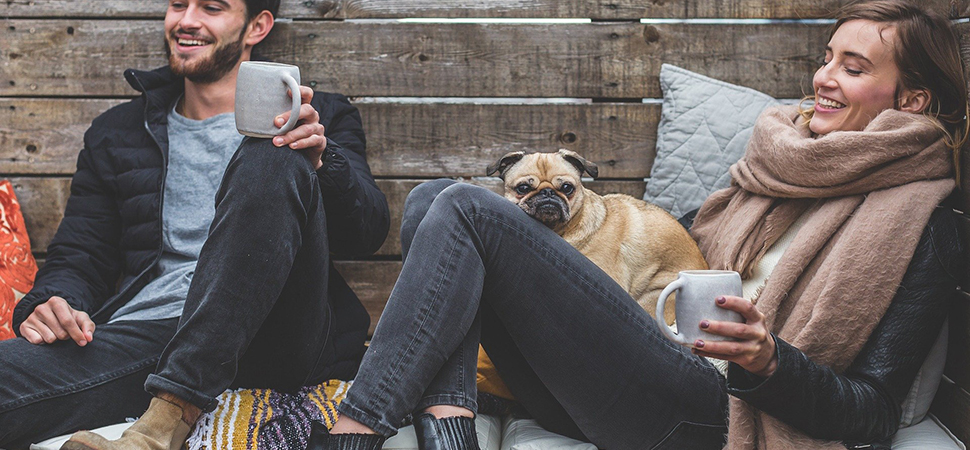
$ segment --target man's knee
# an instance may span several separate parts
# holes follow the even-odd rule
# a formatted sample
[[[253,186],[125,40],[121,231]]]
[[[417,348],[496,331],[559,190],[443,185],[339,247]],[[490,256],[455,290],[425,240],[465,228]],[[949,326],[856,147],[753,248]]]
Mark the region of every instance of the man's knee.
[[[269,139],[245,138],[238,149],[230,164],[230,170],[238,175],[257,175],[262,179],[276,175],[292,177],[294,173],[310,174],[314,170],[309,160],[301,152],[293,150],[287,147],[276,147]]]
[[[234,199],[254,202],[257,206],[264,207],[267,202],[279,201],[281,195],[296,193],[299,197],[309,199],[312,192],[313,184],[317,182],[312,165],[302,153],[285,147],[279,148],[272,144],[269,139],[246,138],[237,150],[227,167],[217,199],[217,203],[222,201],[230,192],[235,192]]]

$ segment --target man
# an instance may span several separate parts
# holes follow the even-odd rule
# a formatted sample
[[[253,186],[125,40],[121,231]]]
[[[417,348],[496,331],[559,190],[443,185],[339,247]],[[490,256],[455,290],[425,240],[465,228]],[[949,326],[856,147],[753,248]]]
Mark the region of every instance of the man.
[[[0,448],[19,448],[33,441],[83,428],[92,428],[141,416],[119,442],[109,443],[89,433],[77,433],[64,448],[166,448],[180,444],[201,412],[215,408],[216,396],[229,387],[269,387],[291,391],[326,379],[354,377],[369,324],[367,312],[330,263],[330,254],[361,255],[376,251],[386,236],[390,218],[384,196],[377,188],[366,161],[360,115],[345,97],[301,88],[302,107],[297,128],[272,140],[243,138],[234,130],[233,105],[237,70],[272,29],[280,0],[170,0],[165,18],[165,41],[170,65],[151,72],[126,70],[125,77],[143,96],[100,115],[86,132],[64,217],[33,288],[16,307],[13,326],[23,338],[0,342]],[[289,112],[276,118],[281,125]]]

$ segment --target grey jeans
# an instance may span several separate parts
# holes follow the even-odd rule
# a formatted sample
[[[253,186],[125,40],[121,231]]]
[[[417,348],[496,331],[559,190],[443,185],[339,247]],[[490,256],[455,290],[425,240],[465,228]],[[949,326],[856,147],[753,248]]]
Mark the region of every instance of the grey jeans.
[[[505,199],[485,189],[448,180],[438,180],[420,185],[407,198],[401,235],[404,265],[354,383],[338,410],[382,434],[392,435],[407,413],[438,403],[477,409],[475,383],[477,346],[480,340],[513,394],[543,427],[611,449],[666,448],[694,449],[721,448],[725,431],[727,396],[723,377],[706,361],[664,337],[654,322],[617,283],[565,241]]]

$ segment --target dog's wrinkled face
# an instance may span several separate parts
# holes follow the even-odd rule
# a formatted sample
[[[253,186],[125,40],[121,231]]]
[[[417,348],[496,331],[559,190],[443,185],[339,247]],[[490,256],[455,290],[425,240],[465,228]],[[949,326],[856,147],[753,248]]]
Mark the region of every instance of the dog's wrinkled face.
[[[520,152],[509,154],[493,166],[501,170],[505,188],[505,196],[516,204],[528,214],[554,230],[561,228],[583,207],[584,191],[581,182],[582,170],[590,170],[586,165],[593,165],[572,152],[562,150],[557,153],[536,153],[526,155]]]

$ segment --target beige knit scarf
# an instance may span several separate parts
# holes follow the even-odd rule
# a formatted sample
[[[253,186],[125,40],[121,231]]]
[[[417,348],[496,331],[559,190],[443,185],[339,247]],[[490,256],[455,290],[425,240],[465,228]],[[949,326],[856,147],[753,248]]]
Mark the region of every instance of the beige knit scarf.
[[[756,301],[771,332],[803,351],[808,357],[841,373],[851,363],[887,308],[905,272],[932,211],[955,187],[949,150],[938,127],[921,115],[888,110],[878,115],[862,132],[834,132],[815,139],[793,105],[769,109],[758,120],[744,158],[730,168],[732,186],[711,194],[698,213],[692,232],[712,269],[733,269],[748,278],[759,259],[800,215],[812,208],[811,216],[782,256]],[[736,398],[730,398],[728,450],[843,449],[840,443],[815,440]]]

